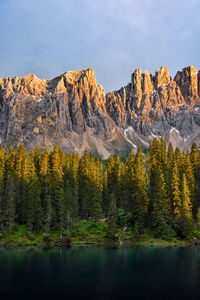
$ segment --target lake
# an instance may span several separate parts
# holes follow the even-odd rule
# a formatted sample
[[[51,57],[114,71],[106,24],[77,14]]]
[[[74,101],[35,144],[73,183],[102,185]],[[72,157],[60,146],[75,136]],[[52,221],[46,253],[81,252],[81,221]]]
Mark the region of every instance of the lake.
[[[179,299],[200,299],[200,249],[194,248],[157,248],[151,247],[149,248],[88,248],[37,250],[0,250],[0,299],[81,299]]]

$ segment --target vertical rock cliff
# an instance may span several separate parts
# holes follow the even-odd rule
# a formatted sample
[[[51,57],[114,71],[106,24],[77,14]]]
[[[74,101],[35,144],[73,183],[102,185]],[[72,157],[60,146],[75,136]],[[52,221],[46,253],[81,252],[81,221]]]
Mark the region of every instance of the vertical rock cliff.
[[[140,143],[144,146],[148,144],[149,139],[162,136],[168,140],[173,142],[174,146],[178,146],[184,149],[189,147],[193,141],[199,142],[200,108],[200,76],[195,67],[190,66],[177,73],[174,80],[170,77],[169,70],[165,67],[161,67],[160,71],[156,71],[154,76],[146,71],[143,73],[139,70],[135,70],[131,77],[131,83],[117,91],[106,94],[106,105],[108,113],[118,126],[126,130],[126,137],[128,132],[126,128],[129,128],[129,139],[136,144]]]
[[[195,67],[191,66],[177,72],[176,76],[172,79],[167,68],[163,67],[153,75],[147,71],[143,72],[139,69],[135,70],[131,77],[131,82],[120,90],[111,92],[105,95],[102,85],[97,85],[93,69],[74,72],[67,72],[55,78],[43,81],[32,74],[20,78],[16,77],[0,79],[0,144],[6,147],[12,146],[16,147],[22,142],[29,151],[37,145],[42,150],[46,145],[50,148],[57,144],[66,151],[77,151],[81,154],[87,149],[106,158],[112,153],[131,147],[137,149],[138,143],[147,148],[149,139],[162,137],[183,149],[188,149],[193,141],[199,142],[200,138],[200,74]]]

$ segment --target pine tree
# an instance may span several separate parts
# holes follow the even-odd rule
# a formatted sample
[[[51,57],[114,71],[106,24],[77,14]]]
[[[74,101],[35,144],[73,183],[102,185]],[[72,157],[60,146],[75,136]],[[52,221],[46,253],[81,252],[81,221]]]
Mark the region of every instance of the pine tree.
[[[178,148],[176,148],[174,154],[174,160],[176,163],[180,176],[182,176],[183,172],[182,158],[180,149]]]
[[[173,170],[175,162],[174,161],[174,152],[173,148],[172,143],[169,143],[167,154],[167,165],[166,169],[167,173],[166,178],[166,187],[167,193],[171,201],[171,204],[173,203],[173,198],[174,196],[171,188],[172,186]],[[173,211],[173,205],[171,205],[172,211]]]
[[[180,179],[178,169],[176,163],[175,163],[173,168],[172,175],[171,187],[172,195],[172,209],[173,213],[176,218],[179,218],[181,214],[181,204],[180,187]]]
[[[150,175],[150,197],[152,213],[151,211],[151,226],[156,237],[158,237],[166,239],[170,237],[171,237],[172,231],[170,225],[170,206],[166,191],[166,187],[163,174],[162,173],[161,168],[155,163],[153,163],[151,168]]]
[[[0,151],[0,223],[3,227],[2,221],[3,223],[3,208],[4,204],[3,202],[4,186],[5,169],[5,152],[3,148],[1,148]]]
[[[48,151],[46,147],[45,148],[42,154],[40,162],[39,175],[41,190],[41,196],[42,216],[42,220],[45,227],[46,232],[49,232],[51,225],[53,216],[52,215],[52,208],[50,190],[50,175],[49,156]]]
[[[152,154],[151,159],[155,159],[156,163],[161,167],[162,160],[161,157],[161,147],[160,143],[157,138],[154,138],[152,145]]]
[[[91,170],[90,174],[91,178],[92,190],[91,188],[92,193],[90,203],[90,209],[89,207],[90,215],[91,217],[97,220],[102,216],[102,176],[103,178],[102,169],[102,165],[99,160],[92,159],[91,162]]]
[[[44,218],[45,231],[48,235],[49,233],[51,228],[52,220],[52,207],[51,198],[50,194],[48,194],[46,200],[46,206]]]
[[[37,176],[39,176],[40,170],[41,161],[41,157],[40,152],[38,147],[37,147],[31,151],[31,153],[33,160],[35,169]]]
[[[197,219],[198,209],[200,206],[200,164],[198,148],[195,142],[194,144],[193,142],[190,155],[190,158],[192,169],[194,176],[194,187],[192,200],[193,212],[193,216],[195,220]]]
[[[167,153],[166,149],[167,149],[166,145],[166,141],[162,138],[161,137],[160,144],[160,159],[161,169],[165,178],[166,181],[167,179]]]
[[[55,227],[58,223],[59,224],[60,232],[60,236],[62,240],[63,234],[63,230],[66,226],[66,221],[65,200],[64,190],[63,173],[63,168],[64,164],[63,159],[63,155],[62,153],[56,145],[50,156],[50,176],[51,180],[50,187],[50,194],[52,202],[52,223]]]
[[[188,151],[187,152],[185,158],[183,161],[183,167],[187,182],[188,187],[190,192],[190,198],[192,205],[193,211],[193,215],[195,219],[198,207],[197,206],[195,202],[195,179],[193,170],[190,158],[190,155]]]
[[[108,217],[109,232],[109,236],[111,239],[115,239],[115,235],[117,231],[117,213],[116,200],[113,194],[110,194],[109,196],[109,200]]]
[[[80,161],[79,170],[79,200],[81,212],[81,215],[85,218],[93,218],[98,219],[102,214],[101,202],[102,200],[102,192],[101,187],[98,182],[98,167],[94,158],[90,158],[89,153],[86,151]]]
[[[5,204],[6,202],[5,215],[7,220],[9,233],[10,234],[14,228],[15,224],[16,214],[16,189],[17,191],[16,182],[15,165],[16,155],[13,148],[11,147],[9,151],[6,155],[6,166],[5,191]]]
[[[90,158],[88,150],[87,152],[86,150],[83,156],[80,161],[79,168],[79,187],[78,185],[79,193],[79,197],[80,213],[81,217],[86,219],[89,218],[89,214],[88,207],[90,200],[89,200],[91,195],[90,194],[90,184],[91,184],[88,179],[89,179],[90,167]]]
[[[23,176],[25,184],[26,184],[26,200],[27,204],[26,208],[27,230],[29,235],[33,230],[39,230],[41,225],[41,212],[40,191],[40,186],[32,156],[27,154],[26,155],[24,161],[24,172]]]
[[[143,233],[145,225],[145,220],[147,216],[148,204],[147,189],[145,179],[145,171],[143,162],[143,158],[141,148],[139,145],[137,152],[135,160],[134,173],[132,177],[132,191],[130,195],[130,196],[132,203],[132,211],[134,226],[137,226],[138,233]]]
[[[16,199],[17,218],[17,222],[20,224],[25,224],[26,222],[26,187],[23,174],[24,165],[25,153],[24,146],[21,144],[20,144],[16,154],[16,167],[15,169],[17,182]]]
[[[113,174],[112,174],[115,186],[114,190],[116,201],[117,207],[123,207],[123,200],[121,196],[121,190],[122,180],[123,164],[120,160],[119,154],[118,156],[117,154],[115,161],[114,169],[113,170]]]
[[[75,153],[73,153],[71,162],[70,167],[70,183],[72,190],[72,206],[73,218],[77,218],[79,214],[79,207],[78,190],[78,175],[79,165],[80,159],[79,154]]]
[[[192,164],[193,172],[195,175],[198,171],[197,172],[198,166],[198,148],[196,143],[193,143],[191,148],[190,157],[191,164]]]
[[[179,226],[182,237],[186,238],[190,238],[192,233],[192,207],[190,197],[190,193],[185,173],[183,173],[183,175],[181,183],[181,200],[182,204],[181,209],[181,215],[179,219]]]
[[[107,163],[107,168],[105,173],[106,179],[106,186],[105,186],[107,197],[107,201],[104,202],[106,206],[106,210],[108,211],[110,203],[109,201],[110,197],[114,197],[115,201],[117,207],[124,207],[125,203],[124,199],[122,199],[123,193],[122,181],[124,166],[121,162],[118,154],[116,158],[112,155],[111,155]]]

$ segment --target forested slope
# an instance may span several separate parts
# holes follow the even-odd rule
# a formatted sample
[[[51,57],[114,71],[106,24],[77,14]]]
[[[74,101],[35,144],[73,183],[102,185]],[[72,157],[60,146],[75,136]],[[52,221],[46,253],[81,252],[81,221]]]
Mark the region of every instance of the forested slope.
[[[119,156],[111,155],[108,161],[103,161],[90,155],[87,150],[81,158],[77,153],[64,153],[61,149],[55,146],[53,151],[48,152],[46,148],[41,154],[37,148],[28,153],[21,144],[16,153],[11,146],[9,152],[2,148],[0,152],[0,226],[2,236],[6,230],[10,234],[16,230],[18,225],[26,225],[27,236],[34,232],[41,232],[49,234],[56,229],[60,231],[62,236],[70,235],[69,228],[77,220],[101,221],[106,223],[108,227],[108,237],[114,240],[117,228],[131,228],[133,235],[138,238],[148,232],[158,238],[169,239],[176,236],[182,239],[191,237],[194,231],[198,231],[200,224],[200,153],[196,144],[192,145],[191,152],[181,152],[177,147],[175,151],[170,143],[167,148],[165,140],[154,139],[150,144],[148,153],[143,155],[140,146],[135,155],[132,150],[125,162],[121,161]]]

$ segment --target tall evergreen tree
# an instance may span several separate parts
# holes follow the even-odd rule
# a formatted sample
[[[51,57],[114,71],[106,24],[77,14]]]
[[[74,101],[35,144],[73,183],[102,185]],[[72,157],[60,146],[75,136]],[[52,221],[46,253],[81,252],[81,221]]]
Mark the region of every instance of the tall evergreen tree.
[[[192,146],[190,155],[190,159],[194,176],[194,182],[193,197],[192,201],[193,211],[193,216],[195,220],[197,219],[198,211],[198,210],[200,206],[200,158],[198,148],[196,143],[193,143]]]
[[[173,168],[172,175],[171,189],[172,193],[172,209],[173,213],[176,218],[179,218],[181,214],[181,204],[180,187],[180,179],[178,169],[176,163],[175,163]]]
[[[117,213],[116,200],[113,194],[109,194],[109,200],[108,217],[109,233],[109,237],[113,239],[115,239],[115,235],[117,230]]]
[[[139,145],[137,152],[135,160],[135,165],[133,177],[132,188],[131,198],[132,204],[132,212],[134,224],[137,228],[138,233],[142,233],[144,229],[145,225],[146,216],[147,216],[148,205],[147,188],[145,180],[145,172],[141,148]]]
[[[5,215],[7,220],[9,233],[11,233],[14,228],[16,216],[16,182],[15,165],[16,155],[12,146],[6,156],[6,169],[5,188],[5,194],[4,194],[6,206],[5,209]]]
[[[50,185],[50,175],[49,156],[48,151],[46,147],[45,148],[42,154],[40,161],[39,175],[41,190],[41,197],[42,215],[42,219],[44,226],[45,224],[45,229],[47,233],[49,232],[52,222],[53,215],[52,210],[51,196]]]
[[[169,199],[166,192],[166,187],[163,174],[160,167],[155,164],[157,163],[153,163],[150,174],[150,198],[152,207],[151,218],[151,226],[155,235],[155,236],[160,237],[166,239],[170,237],[172,233],[170,226],[170,208]]]
[[[58,147],[56,145],[50,156],[50,180],[51,178],[50,187],[50,193],[52,201],[52,223],[55,227],[58,223],[59,224],[60,230],[60,236],[62,239],[63,235],[63,230],[66,226],[66,221],[65,200],[64,190],[63,173],[63,157]]]
[[[34,230],[39,230],[41,225],[41,212],[40,191],[40,186],[32,156],[27,154],[26,155],[24,161],[24,181],[26,185],[26,203],[27,201],[26,210],[27,226],[28,234],[29,234]]]
[[[15,167],[17,184],[16,197],[17,217],[17,222],[20,224],[25,224],[26,222],[26,185],[24,179],[24,167],[25,153],[24,146],[21,144],[20,144],[16,154],[16,169]]]
[[[192,233],[192,207],[190,197],[190,193],[185,173],[183,173],[183,175],[181,185],[181,198],[182,204],[181,211],[181,215],[179,219],[179,226],[182,237],[186,238],[190,238]]]
[[[5,152],[3,148],[1,148],[0,151],[0,223],[2,228],[3,228],[4,210],[4,200],[3,202],[4,198],[3,199],[4,192],[4,188],[5,172]]]

